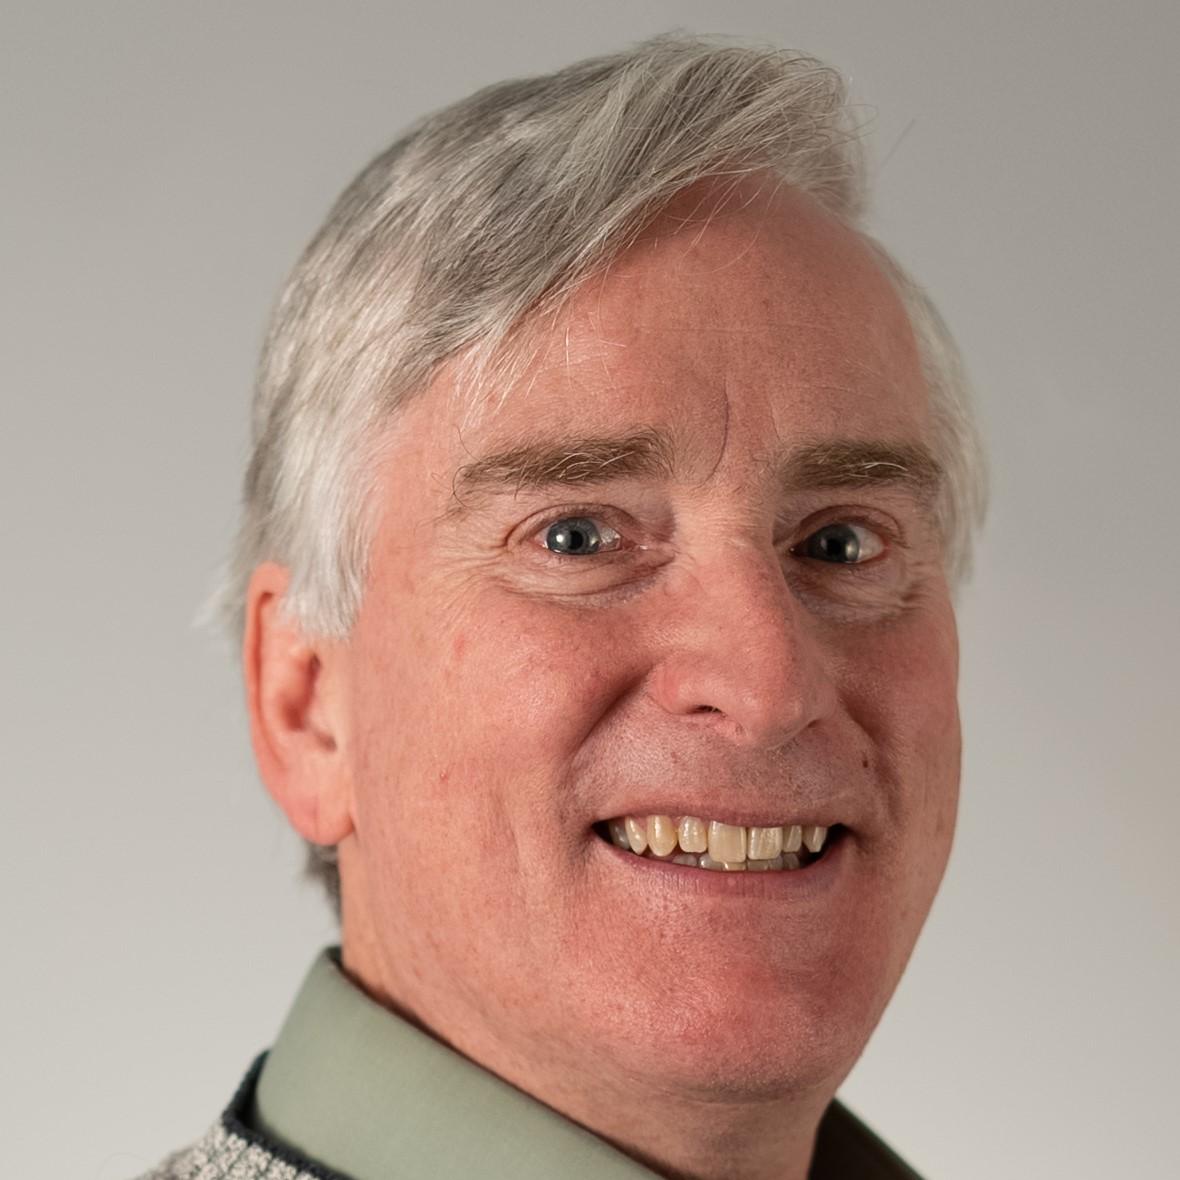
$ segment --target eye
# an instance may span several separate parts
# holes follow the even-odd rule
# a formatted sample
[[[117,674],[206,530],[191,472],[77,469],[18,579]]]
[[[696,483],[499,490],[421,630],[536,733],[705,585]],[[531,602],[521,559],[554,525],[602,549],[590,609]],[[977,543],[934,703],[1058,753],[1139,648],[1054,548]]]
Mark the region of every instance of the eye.
[[[864,564],[884,551],[884,545],[875,531],[851,522],[837,522],[823,527],[812,534],[799,546],[792,547],[790,552],[825,562],[840,564]]]
[[[556,519],[543,527],[544,547],[556,556],[575,557],[594,554],[603,551],[613,551],[620,544],[621,536],[616,530],[592,517],[576,515],[568,515]]]

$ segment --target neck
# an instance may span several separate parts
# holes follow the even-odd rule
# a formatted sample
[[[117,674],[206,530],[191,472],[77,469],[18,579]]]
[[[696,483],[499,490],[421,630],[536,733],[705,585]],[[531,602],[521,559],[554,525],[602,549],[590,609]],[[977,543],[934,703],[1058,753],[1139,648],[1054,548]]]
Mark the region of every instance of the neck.
[[[723,1097],[702,1087],[690,1093],[647,1077],[626,1077],[619,1071],[603,1070],[603,1057],[589,1052],[576,1061],[553,1045],[547,1053],[535,1041],[523,1055],[469,1021],[444,1019],[391,992],[368,967],[362,954],[350,956],[346,943],[343,964],[351,979],[375,1000],[501,1078],[605,1140],[667,1180],[806,1180],[813,1158],[818,1126],[842,1078],[829,1079],[827,1085],[789,1092],[735,1093],[731,1086]]]

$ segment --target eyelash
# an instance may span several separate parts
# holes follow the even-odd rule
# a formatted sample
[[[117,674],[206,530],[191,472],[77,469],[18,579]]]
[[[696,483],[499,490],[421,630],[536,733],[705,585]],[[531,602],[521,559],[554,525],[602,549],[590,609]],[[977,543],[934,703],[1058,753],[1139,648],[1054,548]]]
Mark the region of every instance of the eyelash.
[[[849,563],[837,562],[824,562],[819,559],[806,559],[818,565],[826,565],[862,574],[886,559],[894,546],[903,541],[898,533],[876,520],[857,515],[847,516],[837,515],[814,528],[798,546],[792,546],[788,552],[792,553],[816,533],[835,524],[852,524],[865,528],[876,534],[884,544],[884,552],[866,561]],[[571,517],[585,517],[615,527],[609,520],[611,513],[596,505],[572,505],[548,516],[531,529],[529,536],[532,537],[549,529],[553,524]],[[556,553],[541,546],[542,556],[562,564],[586,560],[584,556]],[[626,548],[604,552],[603,556],[608,559],[624,555]],[[617,530],[622,535],[624,531],[620,526]]]

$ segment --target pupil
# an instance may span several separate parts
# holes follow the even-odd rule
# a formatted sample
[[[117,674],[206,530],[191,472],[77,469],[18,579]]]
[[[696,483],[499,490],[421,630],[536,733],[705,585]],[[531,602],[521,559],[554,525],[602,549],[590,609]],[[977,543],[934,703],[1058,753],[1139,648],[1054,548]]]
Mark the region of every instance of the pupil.
[[[860,548],[859,542],[854,531],[844,526],[830,526],[820,532],[820,545],[823,556],[854,563],[859,556]]]
[[[562,552],[578,554],[597,551],[598,546],[593,523],[585,518],[570,518],[553,525],[548,532],[547,537],[550,547]]]

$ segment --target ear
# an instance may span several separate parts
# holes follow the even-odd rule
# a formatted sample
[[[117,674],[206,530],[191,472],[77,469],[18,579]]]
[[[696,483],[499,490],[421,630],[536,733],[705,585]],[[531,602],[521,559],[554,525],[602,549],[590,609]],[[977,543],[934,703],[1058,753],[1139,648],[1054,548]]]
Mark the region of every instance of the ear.
[[[289,581],[288,570],[272,561],[255,568],[247,589],[246,622],[242,653],[252,742],[258,767],[266,788],[301,836],[318,844],[335,845],[352,832],[351,783],[345,756],[344,663],[342,647],[329,641],[309,640],[281,608]]]

